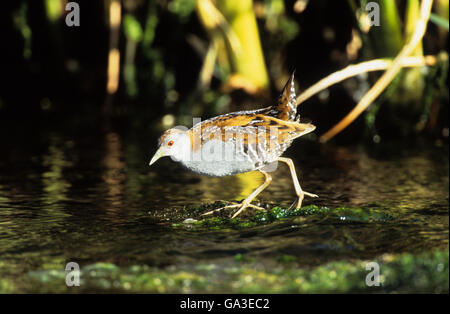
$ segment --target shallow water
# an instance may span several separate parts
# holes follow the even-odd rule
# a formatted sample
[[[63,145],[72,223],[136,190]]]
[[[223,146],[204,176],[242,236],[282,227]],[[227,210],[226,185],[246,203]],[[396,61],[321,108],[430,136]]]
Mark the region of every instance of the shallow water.
[[[201,263],[221,265],[234,262],[237,256],[248,256],[262,265],[269,265],[284,255],[293,258],[299,267],[313,267],[340,260],[371,259],[386,253],[415,253],[448,249],[449,209],[449,165],[447,144],[435,143],[412,145],[398,143],[373,147],[344,147],[318,144],[311,138],[297,140],[285,155],[293,158],[304,190],[320,195],[318,199],[305,198],[304,204],[332,208],[348,207],[333,214],[292,217],[246,227],[195,227],[181,222],[188,217],[199,219],[198,208],[190,214],[190,209],[220,200],[242,200],[263,181],[262,175],[256,173],[222,178],[202,177],[185,170],[168,158],[161,159],[152,167],[147,167],[157,135],[149,127],[133,131],[128,128],[104,131],[96,126],[84,127],[73,126],[50,129],[40,126],[23,128],[21,126],[3,126],[0,138],[3,146],[0,160],[0,274],[14,284],[16,291],[53,291],[25,285],[29,274],[44,269],[63,270],[67,262],[76,262],[83,266],[101,262],[120,266],[143,265],[164,269],[168,266],[187,267]],[[259,200],[268,206],[289,207],[296,198],[288,169],[283,163],[273,175],[273,182],[260,196]],[[256,213],[250,209],[241,220],[249,219]]]

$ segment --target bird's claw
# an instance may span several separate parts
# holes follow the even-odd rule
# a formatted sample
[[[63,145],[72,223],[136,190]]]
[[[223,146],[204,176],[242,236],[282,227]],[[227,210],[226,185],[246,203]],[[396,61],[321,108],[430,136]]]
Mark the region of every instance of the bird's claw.
[[[204,216],[212,214],[215,212],[221,211],[223,209],[230,208],[234,208],[238,207],[239,208],[237,212],[233,214],[234,215],[230,218],[234,218],[240,214],[244,209],[249,208],[247,207],[254,208],[260,210],[265,210],[264,208],[254,205],[250,203],[245,203],[245,201],[237,204],[229,205],[216,209],[210,211],[202,214],[201,216]]]
[[[302,191],[302,193],[298,198],[298,200],[293,202],[293,204],[288,208],[289,210],[297,208],[301,208],[302,203],[304,196],[308,196],[311,197],[316,198],[320,197],[316,194],[311,193],[304,191]],[[294,207],[294,204],[297,203],[296,207]]]

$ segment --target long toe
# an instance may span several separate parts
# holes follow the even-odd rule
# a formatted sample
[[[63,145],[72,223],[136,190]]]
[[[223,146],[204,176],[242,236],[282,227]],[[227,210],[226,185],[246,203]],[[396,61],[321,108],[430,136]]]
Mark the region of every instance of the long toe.
[[[258,210],[266,211],[266,209],[262,207],[251,204],[250,204],[247,206]]]
[[[304,191],[303,190],[304,195],[315,198],[320,197],[318,195]]]
[[[217,209],[212,210],[202,214],[201,216],[203,216],[210,215],[214,213],[223,210],[221,209],[233,208],[241,206],[241,204],[236,204],[232,205],[228,205]]]

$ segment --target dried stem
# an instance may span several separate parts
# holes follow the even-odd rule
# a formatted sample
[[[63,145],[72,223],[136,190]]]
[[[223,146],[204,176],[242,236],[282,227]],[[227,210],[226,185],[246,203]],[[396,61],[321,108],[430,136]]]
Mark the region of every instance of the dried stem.
[[[305,101],[321,91],[331,86],[354,76],[369,72],[384,70],[388,69],[392,65],[393,61],[392,59],[376,59],[374,60],[368,61],[346,67],[346,68],[333,73],[319,81],[301,93],[297,98],[297,103],[299,104],[305,102]],[[432,66],[436,64],[436,56],[431,56],[419,57],[407,57],[402,59],[401,66],[404,67],[413,67]]]

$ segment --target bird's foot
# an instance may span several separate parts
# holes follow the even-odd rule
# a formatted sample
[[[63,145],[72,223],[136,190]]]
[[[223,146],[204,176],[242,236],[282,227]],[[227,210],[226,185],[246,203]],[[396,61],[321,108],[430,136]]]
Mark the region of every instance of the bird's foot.
[[[233,214],[232,218],[234,218],[240,214],[244,209],[249,208],[247,207],[254,208],[260,210],[265,210],[264,208],[254,205],[250,203],[247,203],[244,201],[241,203],[230,205],[225,206],[202,214],[202,216],[204,216],[212,214],[215,212],[221,211],[221,210],[229,208],[239,208],[237,212],[234,214]]]
[[[301,192],[303,193],[299,196],[297,201],[294,201],[292,205],[288,208],[289,210],[294,209],[301,208],[302,202],[304,198],[304,196],[307,196],[315,198],[319,197],[318,195],[304,191]],[[294,204],[296,204],[295,208],[294,205]]]
[[[236,217],[244,210],[249,207],[252,208],[259,210],[265,210],[264,208],[254,205],[250,203],[246,203],[245,201],[240,204],[237,204],[237,207],[239,207],[238,211],[236,213],[235,212],[231,218],[235,218]]]

